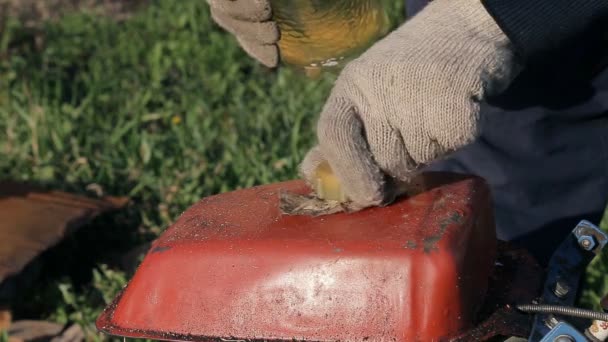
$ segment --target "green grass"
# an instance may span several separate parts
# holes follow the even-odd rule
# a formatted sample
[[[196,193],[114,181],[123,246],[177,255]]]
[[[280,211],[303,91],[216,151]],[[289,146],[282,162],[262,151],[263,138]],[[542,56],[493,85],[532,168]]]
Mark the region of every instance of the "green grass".
[[[26,317],[35,316],[65,322],[77,322],[89,329],[97,314],[117,292],[130,275],[105,265],[111,252],[123,251],[157,236],[185,209],[205,196],[245,187],[295,178],[297,165],[314,142],[314,123],[334,79],[330,73],[314,81],[291,69],[283,68],[275,72],[265,69],[244,54],[233,37],[213,25],[205,0],[159,0],[123,23],[84,14],[73,14],[44,27],[44,36],[36,36],[13,21],[0,38],[0,174],[5,178],[35,182],[53,188],[86,194],[87,185],[98,184],[106,194],[131,196],[133,203],[127,210],[95,221],[92,226],[80,231],[45,256],[44,281],[19,293],[28,300],[18,303],[15,314]],[[404,13],[399,1],[393,1],[395,13]]]
[[[3,178],[32,181],[51,187],[81,193],[91,184],[98,184],[107,194],[131,196],[130,207],[116,215],[98,219],[85,230],[81,230],[46,255],[47,265],[37,286],[23,290],[24,301],[16,309],[17,315],[47,318],[62,322],[78,322],[92,333],[91,324],[100,311],[121,288],[130,275],[109,264],[111,252],[122,252],[159,235],[184,209],[205,196],[250,186],[295,178],[297,165],[314,142],[314,123],[334,79],[330,74],[313,81],[286,67],[273,73],[258,65],[244,54],[231,36],[218,29],[210,19],[205,0],[159,0],[124,23],[80,14],[71,15],[45,27],[42,47],[35,44],[32,35],[17,23],[10,24],[0,37],[0,171]],[[594,267],[588,278],[592,291],[585,291],[586,303],[597,303],[597,294],[608,290],[604,269],[608,262],[604,257]],[[401,1],[391,0],[396,24],[401,18]]]

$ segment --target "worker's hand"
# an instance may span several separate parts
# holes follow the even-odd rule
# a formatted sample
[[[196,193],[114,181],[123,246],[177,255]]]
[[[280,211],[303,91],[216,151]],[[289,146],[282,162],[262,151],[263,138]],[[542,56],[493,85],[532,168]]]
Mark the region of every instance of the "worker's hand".
[[[268,0],[207,0],[210,6],[211,13],[212,17],[216,23],[227,31],[235,35],[240,45],[250,56],[266,66],[273,68],[277,66],[279,61],[279,52],[277,44],[280,34],[277,26],[275,22],[271,20],[272,16],[271,7]]]
[[[479,104],[489,94],[504,90],[521,68],[515,62],[513,50],[507,38],[487,12],[479,0],[434,0],[417,15],[347,65],[338,78],[320,116],[317,128],[319,145],[310,151],[301,165],[302,176],[313,186],[315,170],[321,161],[327,160],[341,183],[345,196],[360,208],[385,204],[393,200],[390,185],[394,179],[407,181],[422,166],[473,141],[478,136]]]

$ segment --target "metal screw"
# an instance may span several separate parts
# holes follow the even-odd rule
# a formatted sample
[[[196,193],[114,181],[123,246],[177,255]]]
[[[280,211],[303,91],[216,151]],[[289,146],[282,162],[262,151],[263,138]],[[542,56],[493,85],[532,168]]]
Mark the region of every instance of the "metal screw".
[[[578,242],[580,246],[584,249],[588,251],[591,251],[595,246],[595,242],[593,237],[588,235],[584,235],[580,237],[579,236]]]
[[[553,291],[556,296],[560,298],[564,298],[569,292],[569,287],[567,284],[560,281],[556,281],[558,282],[556,283]]]
[[[573,336],[567,335],[560,335],[554,339],[554,342],[575,342],[574,338],[571,337]]]
[[[547,319],[546,318],[544,322],[546,326],[552,329],[558,324],[559,324],[559,322],[555,317],[551,315]]]

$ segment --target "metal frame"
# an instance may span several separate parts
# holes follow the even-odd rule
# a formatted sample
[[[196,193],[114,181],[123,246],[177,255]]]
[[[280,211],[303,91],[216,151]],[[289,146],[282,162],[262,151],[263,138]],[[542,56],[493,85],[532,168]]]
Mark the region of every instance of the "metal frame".
[[[569,324],[565,322],[560,322],[539,342],[586,342],[589,340],[575,328]]]
[[[608,241],[608,236],[596,226],[588,221],[582,220],[554,253],[549,263],[542,295],[538,304],[550,304],[568,306],[574,305],[579,289],[580,281],[588,265],[602,250]],[[563,341],[587,341],[589,340],[571,325],[567,323],[565,317],[553,314],[536,314],[531,333],[528,339],[529,342],[559,341],[560,333]],[[572,336],[570,340],[566,336]]]

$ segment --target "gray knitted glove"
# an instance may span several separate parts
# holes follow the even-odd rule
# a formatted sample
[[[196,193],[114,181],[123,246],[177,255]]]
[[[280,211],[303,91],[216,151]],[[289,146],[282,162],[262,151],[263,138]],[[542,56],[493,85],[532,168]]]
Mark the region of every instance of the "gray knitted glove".
[[[338,78],[320,116],[317,128],[319,145],[310,151],[301,165],[302,176],[313,186],[315,170],[321,161],[326,160],[342,184],[344,195],[359,208],[386,204],[394,199],[391,188],[394,180],[406,181],[422,166],[473,141],[478,136],[479,105],[487,95],[504,90],[521,68],[516,64],[513,51],[507,38],[487,12],[479,0],[435,0],[418,14],[346,66]]]
[[[210,6],[211,14],[215,22],[221,27],[235,36],[243,50],[250,56],[266,66],[272,68],[277,66],[279,61],[279,52],[277,44],[280,36],[279,30],[275,22],[271,20],[272,16],[271,7],[268,0],[207,0]]]

